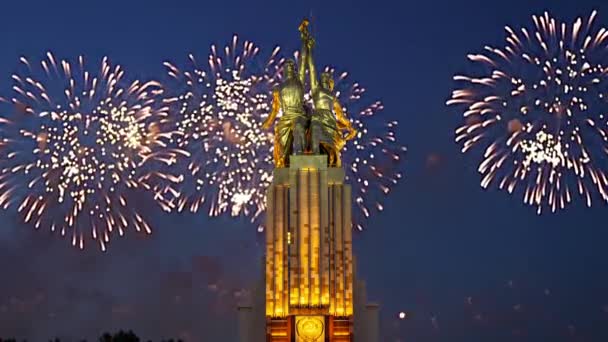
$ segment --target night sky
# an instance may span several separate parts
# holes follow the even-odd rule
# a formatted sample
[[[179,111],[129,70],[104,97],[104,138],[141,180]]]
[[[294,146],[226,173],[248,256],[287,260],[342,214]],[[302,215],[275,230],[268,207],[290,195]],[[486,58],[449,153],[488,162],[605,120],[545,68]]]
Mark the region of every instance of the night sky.
[[[400,121],[399,139],[408,147],[404,181],[391,193],[383,213],[373,217],[366,231],[354,235],[359,276],[366,280],[370,299],[381,304],[382,341],[608,341],[608,237],[606,207],[598,201],[590,210],[579,202],[560,214],[538,216],[518,198],[493,189],[480,188],[476,159],[461,154],[454,140],[454,128],[461,122],[458,110],[444,106],[454,86],[452,75],[468,70],[467,53],[480,51],[485,44],[503,45],[505,26],[531,26],[531,15],[548,10],[556,17],[569,22],[598,9],[598,22],[608,26],[608,3],[604,1],[385,1],[152,1],[9,1],[0,6],[0,92],[7,93],[20,55],[40,59],[48,49],[65,58],[84,54],[90,61],[107,55],[131,74],[146,79],[162,77],[164,60],[183,61],[190,52],[206,57],[210,43],[224,44],[236,33],[270,51],[277,43],[290,51],[299,47],[298,24],[303,17],[312,14],[317,43],[316,58],[319,63],[337,65],[350,71],[352,78],[364,84],[370,97],[382,99],[386,109],[380,115]],[[83,252],[71,248],[67,241],[23,225],[11,211],[0,213],[0,335],[42,341],[52,337],[93,339],[105,330],[132,329],[145,338],[181,337],[191,341],[236,341],[236,300],[260,275],[263,237],[246,219],[208,218],[204,213],[165,215],[159,210],[149,210],[150,221],[156,222],[154,235],[144,238],[132,236],[112,242],[108,253],[102,254],[93,246]],[[399,311],[406,311],[408,319],[398,320]]]

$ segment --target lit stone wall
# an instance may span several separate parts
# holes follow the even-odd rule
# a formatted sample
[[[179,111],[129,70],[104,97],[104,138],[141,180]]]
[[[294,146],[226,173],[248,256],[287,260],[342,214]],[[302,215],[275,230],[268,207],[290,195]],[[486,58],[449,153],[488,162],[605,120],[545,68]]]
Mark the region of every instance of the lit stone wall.
[[[292,156],[290,160],[290,168],[275,169],[273,183],[268,190],[268,205],[266,227],[266,316],[278,318],[301,314],[318,314],[342,317],[349,317],[353,315],[353,275],[352,254],[351,187],[344,183],[344,170],[340,168],[327,168],[327,156]]]

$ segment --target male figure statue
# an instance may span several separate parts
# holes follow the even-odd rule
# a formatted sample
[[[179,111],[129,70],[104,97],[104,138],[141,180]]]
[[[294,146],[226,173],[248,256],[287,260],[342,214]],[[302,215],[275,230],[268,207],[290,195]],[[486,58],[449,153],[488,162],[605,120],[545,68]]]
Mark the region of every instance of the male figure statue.
[[[263,124],[263,129],[268,129],[275,120],[280,109],[283,111],[282,115],[275,127],[274,141],[274,159],[276,167],[286,167],[288,163],[288,158],[291,153],[298,155],[305,153],[306,143],[306,131],[308,124],[308,118],[305,111],[304,104],[304,98],[305,68],[308,51],[303,31],[306,26],[306,21],[299,27],[302,33],[302,45],[301,54],[302,60],[299,66],[297,77],[295,70],[295,62],[292,60],[287,60],[284,65],[283,72],[284,80],[280,86],[273,91],[273,99],[271,112],[266,120]]]

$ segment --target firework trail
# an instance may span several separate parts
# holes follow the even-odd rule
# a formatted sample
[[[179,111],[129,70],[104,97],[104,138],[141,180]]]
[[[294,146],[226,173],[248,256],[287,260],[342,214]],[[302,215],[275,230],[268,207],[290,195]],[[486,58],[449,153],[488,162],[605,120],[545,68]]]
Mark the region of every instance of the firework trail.
[[[278,46],[265,59],[261,57],[259,48],[249,41],[239,43],[238,37],[234,36],[231,42],[222,49],[212,46],[210,55],[204,63],[199,63],[191,54],[186,67],[178,67],[173,63],[165,62],[170,79],[167,90],[172,92],[166,101],[178,115],[177,121],[178,129],[182,134],[177,141],[177,146],[189,152],[191,156],[187,162],[183,183],[175,194],[175,206],[180,210],[198,211],[204,203],[208,204],[209,215],[216,216],[226,213],[235,216],[243,214],[255,222],[266,209],[266,189],[271,183],[274,166],[272,157],[273,133],[262,129],[262,124],[270,112],[273,88],[281,82],[281,69],[285,59],[279,55],[281,50]],[[348,82],[348,73],[343,72],[335,83],[335,90],[348,115],[352,113],[353,126],[360,131],[353,144],[344,150],[342,159],[347,171],[347,179],[352,182],[357,194],[356,205],[361,209],[354,219],[358,228],[363,229],[363,218],[371,214],[371,206],[377,210],[382,210],[382,204],[376,194],[386,195],[401,176],[397,169],[406,148],[400,146],[395,135],[396,122],[381,123],[373,116],[384,107],[377,101],[368,106],[361,101],[365,89],[356,83]],[[332,67],[325,70],[337,74]]]
[[[484,53],[468,55],[468,59],[478,66],[479,73],[473,76],[454,76],[463,87],[455,90],[447,104],[460,106],[464,112],[464,124],[456,130],[456,138],[464,153],[477,147],[483,149],[483,157],[478,169],[482,176],[481,185],[485,188],[493,184],[513,194],[519,189],[525,203],[536,207],[539,215],[546,207],[553,212],[566,207],[577,193],[590,207],[595,196],[608,201],[606,169],[608,109],[606,100],[608,80],[607,29],[595,29],[596,11],[586,19],[578,19],[571,25],[557,21],[546,13],[540,16],[533,16],[534,26],[531,30],[522,27],[519,31],[506,26],[506,43],[504,48],[485,47]]]
[[[166,147],[173,134],[165,126],[166,108],[162,107],[162,89],[157,82],[142,83],[138,81],[127,83],[123,80],[124,72],[120,66],[114,66],[104,57],[99,70],[87,71],[83,56],[74,61],[59,60],[49,52],[46,56],[39,64],[31,64],[26,58],[21,58],[21,67],[25,72],[13,74],[12,98],[1,98],[5,108],[0,117],[0,205],[5,208],[16,207],[26,223],[34,225],[36,229],[44,227],[70,237],[73,246],[83,249],[88,238],[95,240],[104,252],[111,237],[117,233],[122,237],[128,227],[134,227],[136,231],[150,234],[151,228],[136,208],[143,198],[155,199],[167,210],[172,209],[156,194],[162,192],[160,184],[169,184],[176,177],[153,171],[158,168],[155,164],[171,164],[179,153]]]

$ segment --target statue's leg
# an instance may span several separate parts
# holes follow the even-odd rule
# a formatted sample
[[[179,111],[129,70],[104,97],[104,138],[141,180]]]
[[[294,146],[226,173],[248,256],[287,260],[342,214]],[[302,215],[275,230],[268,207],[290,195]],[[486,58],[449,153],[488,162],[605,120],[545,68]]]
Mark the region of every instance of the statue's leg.
[[[344,141],[341,135],[337,133],[333,135],[332,155],[333,153],[333,166],[336,167],[341,167],[341,153],[342,149],[344,146]]]
[[[333,151],[334,157],[334,167],[341,167],[341,159],[340,152],[339,150],[335,150]]]
[[[322,132],[320,123],[317,121],[312,121],[311,126],[311,132],[312,130],[311,139],[311,148],[312,154],[316,155],[320,154],[320,139]]]
[[[327,153],[329,157],[329,166],[332,167],[336,167],[336,152],[335,147],[329,144],[325,144],[325,147],[327,151]]]
[[[293,134],[293,154],[298,155],[304,154],[306,143],[305,135],[306,135],[306,117],[299,117],[294,121]]]
[[[335,156],[334,151],[330,149],[328,152],[329,156],[329,165],[330,167],[334,167],[335,160]]]
[[[305,130],[305,149],[304,149],[307,153],[311,151],[312,146],[310,146],[310,142],[312,141],[312,129],[310,125],[309,124]]]
[[[282,151],[280,139],[278,130],[275,126],[274,144],[273,155],[274,162],[276,167],[284,167],[285,165],[284,158],[283,156],[284,152]]]

